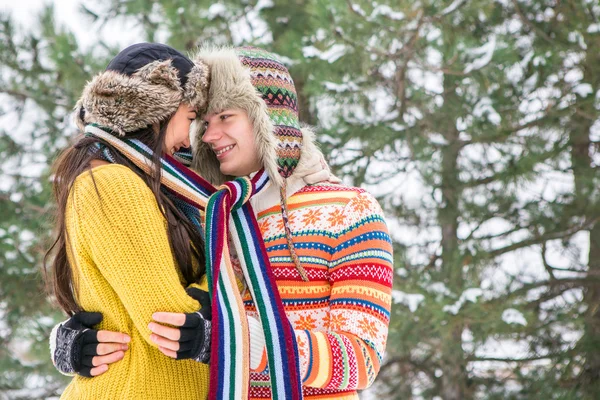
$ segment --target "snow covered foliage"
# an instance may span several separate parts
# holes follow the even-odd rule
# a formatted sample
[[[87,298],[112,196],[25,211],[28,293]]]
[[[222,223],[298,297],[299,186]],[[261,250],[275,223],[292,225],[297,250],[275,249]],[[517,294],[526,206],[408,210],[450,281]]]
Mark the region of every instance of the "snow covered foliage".
[[[600,68],[600,7],[595,1],[515,0],[343,0],[292,2],[277,0],[235,2],[123,1],[85,3],[87,14],[98,29],[116,19],[126,31],[141,30],[139,40],[161,40],[187,51],[204,42],[260,45],[283,55],[297,86],[301,121],[317,126],[323,149],[336,173],[348,183],[365,187],[378,196],[384,208],[395,249],[396,272],[388,350],[377,384],[363,397],[382,399],[416,399],[593,398],[600,390],[600,341],[600,222]],[[117,47],[102,43],[81,47],[76,37],[56,27],[49,10],[39,32],[16,27],[3,15],[0,39],[2,110],[7,119],[0,136],[0,345],[0,385],[16,398],[24,387],[44,392],[28,392],[33,399],[57,393],[62,382],[52,373],[43,344],[52,312],[42,294],[39,272],[42,243],[50,226],[42,223],[49,206],[47,163],[72,131],[66,116],[85,80],[101,67]],[[84,36],[106,41],[105,34]],[[23,336],[26,346],[14,344]]]
[[[380,398],[504,398],[514,395],[525,397],[535,389],[551,398],[587,395],[599,390],[584,368],[600,365],[599,348],[592,335],[600,326],[600,318],[589,313],[589,300],[598,307],[598,269],[589,254],[600,254],[600,246],[592,239],[600,212],[594,182],[598,182],[597,142],[600,78],[594,66],[600,46],[596,27],[600,8],[591,1],[575,10],[554,1],[352,1],[333,1],[319,9],[319,35],[307,36],[303,49],[318,49],[306,64],[316,66],[309,77],[322,85],[311,84],[313,106],[327,138],[331,159],[340,174],[378,194],[385,206],[396,247],[397,278],[387,366],[378,389]],[[322,56],[341,45],[345,49],[332,60]],[[394,20],[378,11],[388,8],[401,19]]]

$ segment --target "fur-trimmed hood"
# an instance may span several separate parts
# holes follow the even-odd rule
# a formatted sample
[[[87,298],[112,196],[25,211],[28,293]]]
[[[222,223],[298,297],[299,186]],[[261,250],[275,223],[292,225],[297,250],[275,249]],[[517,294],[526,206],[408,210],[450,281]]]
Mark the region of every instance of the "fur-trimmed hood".
[[[297,97],[293,81],[287,69],[277,56],[264,50],[250,47],[236,48],[220,48],[209,47],[200,49],[193,62],[206,64],[211,72],[206,114],[216,113],[232,108],[245,110],[253,126],[259,157],[273,183],[280,187],[284,179],[292,176],[303,161],[313,157],[313,153],[317,153],[315,157],[323,157],[313,141],[313,134],[308,128],[300,126],[297,108]],[[203,124],[197,124],[192,140],[194,144],[193,168],[213,184],[220,184],[232,178],[221,174],[220,164],[211,148],[201,140],[204,130]]]
[[[337,179],[332,177],[320,151],[314,142],[314,136],[308,128],[300,126],[297,107],[297,96],[293,81],[287,69],[277,56],[261,49],[244,47],[246,48],[202,48],[194,59],[195,63],[205,63],[211,71],[207,111],[201,118],[208,114],[219,113],[227,109],[240,109],[245,110],[253,127],[255,141],[260,161],[270,177],[271,185],[263,195],[253,199],[256,207],[261,208],[265,205],[280,201],[281,211],[287,245],[294,264],[302,280],[308,282],[308,277],[296,253],[288,217],[287,198],[307,183]],[[193,160],[192,168],[214,185],[219,185],[232,178],[221,173],[219,161],[210,146],[202,141],[204,130],[204,124],[196,124],[196,131],[192,134]],[[306,181],[309,176],[316,180],[312,182]]]
[[[133,71],[113,70],[109,69],[96,75],[85,87],[82,94],[75,107],[75,122],[82,131],[87,124],[94,123],[107,127],[121,136],[164,120],[173,114],[183,101],[193,106],[201,113],[205,110],[207,103],[207,93],[209,82],[209,71],[207,66],[200,62],[194,64],[186,57],[165,45],[153,44],[143,44],[142,50],[133,46],[121,52],[115,59],[127,57],[127,62],[132,65],[135,58],[144,56],[143,62],[149,58],[154,60]],[[175,66],[172,58],[173,54],[177,57],[182,58],[189,63],[184,80],[179,76],[183,72]],[[170,51],[164,53],[165,48]]]

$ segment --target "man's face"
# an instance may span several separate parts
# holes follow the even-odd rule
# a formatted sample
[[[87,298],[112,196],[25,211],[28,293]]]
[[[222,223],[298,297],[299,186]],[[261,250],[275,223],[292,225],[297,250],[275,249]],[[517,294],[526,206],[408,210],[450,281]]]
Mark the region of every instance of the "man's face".
[[[246,176],[253,172],[258,171],[262,166],[256,148],[253,127],[245,111],[238,109],[229,109],[218,113],[209,114],[204,117],[205,131],[202,137],[202,141],[208,144],[215,153],[220,163],[220,171],[224,174],[238,177],[241,176]]]

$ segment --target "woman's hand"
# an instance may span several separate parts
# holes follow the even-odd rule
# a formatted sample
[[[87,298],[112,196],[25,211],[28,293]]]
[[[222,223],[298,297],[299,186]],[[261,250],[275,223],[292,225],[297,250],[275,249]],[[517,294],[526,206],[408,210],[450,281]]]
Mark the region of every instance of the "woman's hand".
[[[154,333],[149,337],[158,347],[161,352],[167,356],[176,359],[193,359],[207,364],[210,358],[211,317],[210,298],[207,292],[196,288],[188,288],[187,291],[189,295],[200,302],[201,306],[200,311],[188,314],[178,313],[158,312],[153,314],[153,318],[155,322],[151,322],[148,327]],[[162,325],[160,324],[165,324],[175,326],[175,328]]]
[[[99,331],[92,328],[103,320],[102,313],[92,312],[78,312],[64,323],[57,326],[54,341],[51,345],[53,349],[52,358],[55,365],[60,372],[67,374],[77,373],[82,376],[91,377],[100,375],[107,371],[109,365],[122,359],[130,341],[130,337],[122,333],[103,330]]]

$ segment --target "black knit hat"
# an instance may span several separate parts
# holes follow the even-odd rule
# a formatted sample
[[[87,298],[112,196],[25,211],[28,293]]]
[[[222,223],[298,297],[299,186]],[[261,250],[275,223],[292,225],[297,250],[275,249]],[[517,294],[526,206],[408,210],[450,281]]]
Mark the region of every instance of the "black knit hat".
[[[207,65],[201,62],[194,63],[184,55],[167,45],[154,43],[140,43],[128,47],[119,53],[109,64],[105,71],[95,76],[86,86],[75,108],[75,120],[82,131],[86,124],[94,123],[107,127],[122,136],[129,132],[133,132],[164,120],[173,114],[182,102],[188,103],[200,111],[206,108],[209,79],[209,71]]]
[[[178,72],[178,76],[181,86],[184,87],[187,81],[187,76],[194,66],[194,63],[187,57],[175,49],[163,44],[157,43],[139,43],[130,46],[124,49],[111,60],[106,69],[108,71],[115,71],[130,76],[146,65],[158,60],[171,60],[171,64]]]

